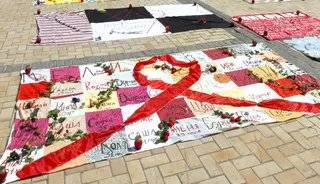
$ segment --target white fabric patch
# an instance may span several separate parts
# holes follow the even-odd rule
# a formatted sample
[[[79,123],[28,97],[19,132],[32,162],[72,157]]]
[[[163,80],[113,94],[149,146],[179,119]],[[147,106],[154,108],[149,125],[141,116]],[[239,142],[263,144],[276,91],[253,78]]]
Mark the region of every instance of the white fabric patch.
[[[170,17],[177,16],[182,16],[201,15],[207,15],[212,14],[212,13],[206,10],[199,5],[194,6],[193,4],[182,4],[180,5],[171,5],[151,6],[145,6],[146,9],[156,18]]]
[[[125,20],[113,22],[99,23],[91,23],[94,39],[104,41],[115,40],[135,38],[154,36],[165,34],[169,34],[165,32],[165,27],[156,19],[138,19],[136,20]]]

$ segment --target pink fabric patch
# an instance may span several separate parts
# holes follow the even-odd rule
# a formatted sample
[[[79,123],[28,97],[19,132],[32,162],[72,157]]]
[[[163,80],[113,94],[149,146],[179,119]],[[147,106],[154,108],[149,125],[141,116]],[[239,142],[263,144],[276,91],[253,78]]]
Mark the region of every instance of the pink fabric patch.
[[[224,54],[223,55],[222,50],[216,49],[212,49],[208,50],[202,51],[204,53],[213,60],[221,59],[229,57],[229,55],[228,54]]]
[[[48,119],[46,118],[42,118],[40,119],[36,119],[36,121],[35,122],[27,121],[21,121],[20,119],[16,119],[14,122],[14,129],[12,133],[12,139],[10,144],[8,147],[9,150],[22,148],[22,147],[26,145],[27,141],[31,146],[36,146],[40,144],[40,143],[44,144],[45,142],[45,137],[48,127]],[[21,127],[21,126],[25,124],[29,124],[37,128]],[[37,131],[41,134],[37,136],[36,134]]]
[[[182,119],[187,118],[194,117],[194,115],[189,107],[183,98],[179,98],[171,101],[159,111],[157,112],[159,117],[161,121],[170,118]]]
[[[94,112],[87,112],[85,113],[86,119],[86,127],[87,129],[90,133],[95,132],[101,132],[106,130],[114,126],[119,125],[123,122],[123,120],[121,110],[119,107],[118,109],[114,109],[102,111]]]
[[[254,76],[253,73],[250,77],[248,74],[248,69],[242,69],[244,70],[239,70],[230,72],[226,72],[226,73],[232,80],[237,86],[244,86],[258,83],[259,81],[259,79],[253,79],[252,76]]]
[[[117,90],[117,94],[120,106],[124,106],[130,104],[137,104],[142,103],[146,101],[150,98],[147,91],[147,87],[143,86],[138,86],[136,87],[124,88],[120,88]]]
[[[80,80],[80,71],[78,66],[70,66],[68,67],[62,68],[58,68],[50,69],[51,79],[52,80],[57,80],[55,81],[59,82],[63,80],[65,81],[70,80]]]

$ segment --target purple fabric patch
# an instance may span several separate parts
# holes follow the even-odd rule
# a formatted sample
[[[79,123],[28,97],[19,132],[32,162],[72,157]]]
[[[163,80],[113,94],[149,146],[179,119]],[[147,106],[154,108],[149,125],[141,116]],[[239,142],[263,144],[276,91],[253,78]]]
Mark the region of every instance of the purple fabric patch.
[[[102,111],[92,112],[87,112],[85,113],[86,121],[86,127],[87,129],[90,133],[95,132],[101,132],[106,130],[114,126],[119,125],[124,122],[123,121],[121,110],[119,107],[118,109],[114,109]]]
[[[27,121],[21,121],[20,119],[16,119],[14,122],[14,129],[12,133],[12,139],[10,144],[8,147],[9,150],[22,148],[22,147],[26,145],[27,141],[31,146],[36,146],[40,144],[40,143],[44,144],[45,142],[45,136],[48,129],[48,119],[46,118],[42,118],[40,119],[36,119],[36,121],[35,122]],[[25,127],[21,125],[26,125],[24,124],[28,124],[33,126],[35,128]],[[40,133],[40,135],[36,135],[36,132]]]
[[[159,111],[157,112],[159,117],[161,121],[167,119],[171,118],[182,119],[187,118],[194,117],[194,115],[189,107],[183,98],[179,98],[171,101]]]
[[[117,90],[117,94],[120,106],[124,106],[130,104],[137,104],[142,103],[146,101],[150,98],[147,91],[147,87],[143,86],[136,86],[138,87],[120,88]]]
[[[244,86],[258,83],[259,82],[259,78],[255,79],[251,78],[255,75],[251,74],[251,76],[248,75],[248,69],[241,69],[243,70],[239,70],[230,72],[226,72],[227,75],[230,76],[231,80],[238,86]]]
[[[57,80],[55,81],[59,82],[63,80],[80,80],[80,71],[78,66],[71,66],[63,68],[58,68],[50,69],[51,78],[51,82],[53,80]]]

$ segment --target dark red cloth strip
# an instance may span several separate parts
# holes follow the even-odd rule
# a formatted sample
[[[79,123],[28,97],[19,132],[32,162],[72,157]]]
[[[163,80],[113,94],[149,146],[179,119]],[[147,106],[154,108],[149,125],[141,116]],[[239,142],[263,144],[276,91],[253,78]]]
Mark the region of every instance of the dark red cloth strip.
[[[320,113],[320,103],[313,104],[300,102],[292,102],[287,100],[279,99],[273,99],[269,100],[265,100],[259,103],[258,102],[258,106],[272,109],[277,109],[281,110],[294,111],[305,112],[316,113]]]

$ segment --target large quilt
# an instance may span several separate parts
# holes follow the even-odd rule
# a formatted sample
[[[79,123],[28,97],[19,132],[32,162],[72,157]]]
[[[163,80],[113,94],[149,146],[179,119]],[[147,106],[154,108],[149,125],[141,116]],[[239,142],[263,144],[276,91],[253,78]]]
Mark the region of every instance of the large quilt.
[[[311,37],[311,36],[309,37],[296,38],[285,40],[284,39],[284,43],[285,43],[304,53],[307,56],[313,59],[320,61],[320,36],[315,36]]]
[[[151,6],[111,9],[95,9],[75,12],[48,13],[36,15],[36,20],[38,28],[38,33],[29,44],[33,45],[66,44],[94,41],[105,41],[125,39],[145,37],[161,35],[199,29],[222,28],[230,27],[230,23],[215,15],[198,5],[188,4],[184,4],[180,5],[171,5]],[[37,40],[38,36],[41,40],[39,43]]]
[[[320,20],[304,13],[299,11],[295,12],[275,13],[261,14],[245,15],[237,16],[233,16],[231,19],[244,26],[261,36],[269,40],[277,40],[291,38],[309,36],[313,36],[320,35]]]
[[[282,58],[264,45],[259,43],[256,47],[249,44],[239,45],[227,48],[214,49],[159,56],[137,60],[129,60],[106,62],[89,65],[33,70],[29,68],[25,71],[21,71],[21,81],[16,104],[17,110],[10,137],[5,151],[0,161],[8,170],[7,182],[103,160],[116,158],[128,154],[161,147],[183,141],[193,140],[234,128],[244,127],[253,124],[259,124],[283,121],[312,113],[320,113],[320,82],[316,79]],[[140,150],[136,149],[135,140],[140,137],[142,141],[142,146]]]

